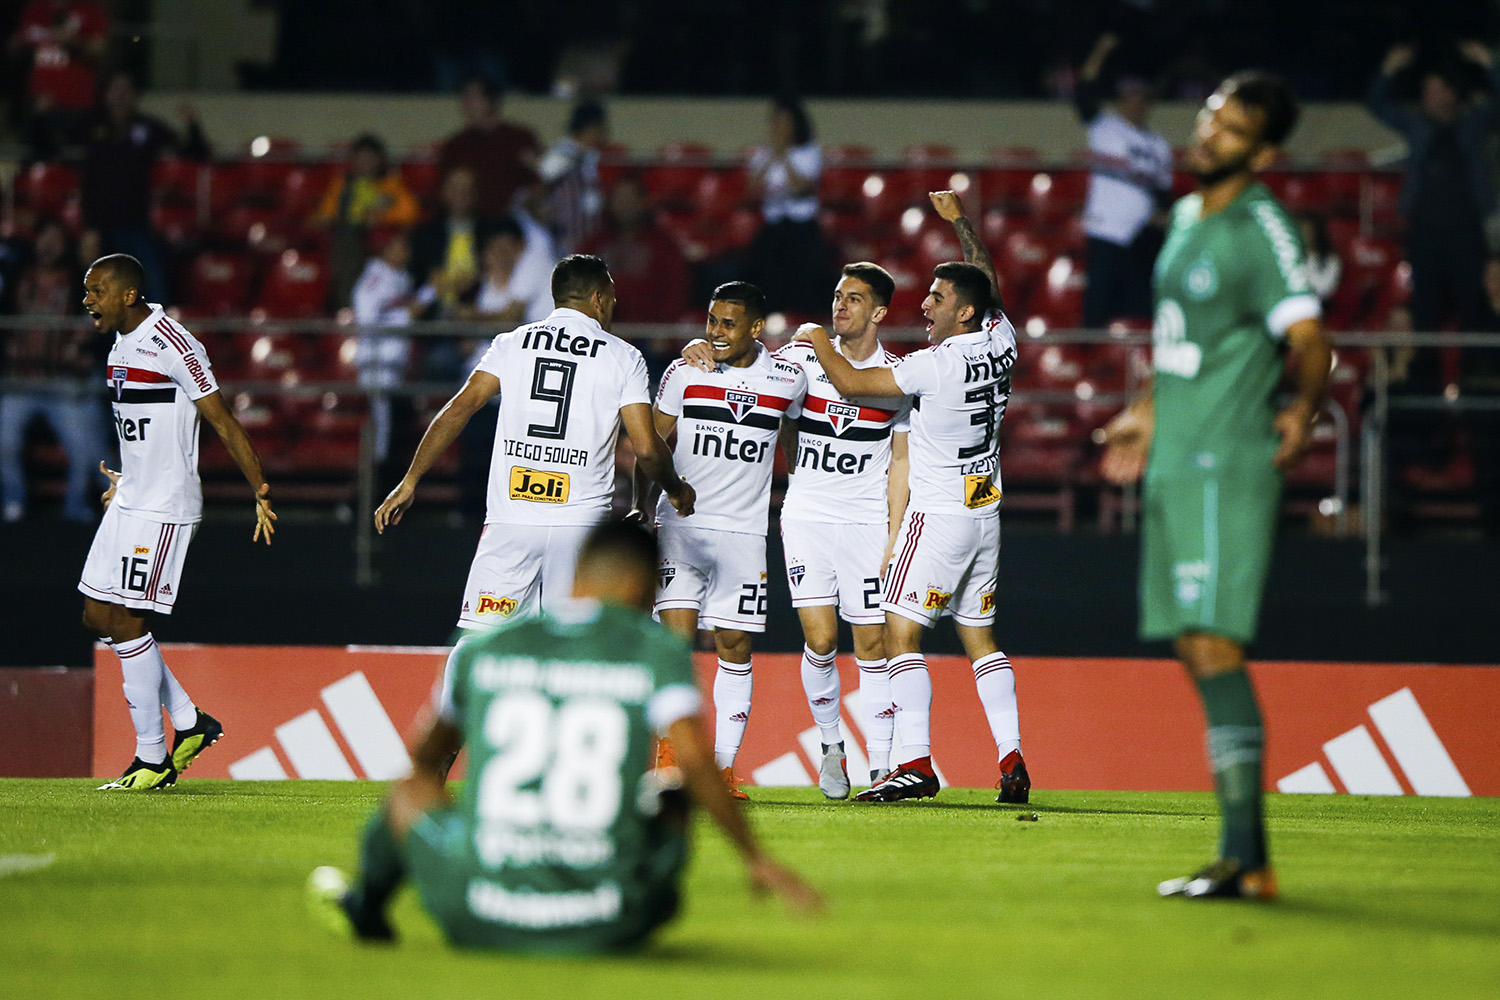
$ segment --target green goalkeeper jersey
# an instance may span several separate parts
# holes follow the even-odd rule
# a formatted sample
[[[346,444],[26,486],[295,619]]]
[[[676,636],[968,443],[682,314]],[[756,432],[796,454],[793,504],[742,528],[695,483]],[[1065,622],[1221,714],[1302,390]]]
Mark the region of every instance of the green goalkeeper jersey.
[[[493,631],[463,650],[440,712],[461,726],[469,753],[464,789],[453,819],[463,827],[452,860],[469,872],[462,905],[478,920],[523,932],[550,933],[602,929],[627,918],[653,890],[650,854],[659,838],[653,823],[657,800],[646,774],[654,752],[654,736],[700,708],[688,645],[640,612],[586,600]]]
[[[1241,468],[1267,469],[1280,440],[1272,429],[1273,395],[1283,369],[1281,339],[1289,325],[1320,315],[1320,302],[1306,280],[1303,250],[1296,226],[1263,184],[1253,183],[1222,211],[1203,218],[1201,194],[1192,194],[1175,203],[1166,241],[1156,263],[1154,281],[1156,308],[1153,325],[1153,388],[1155,427],[1147,478],[1173,475],[1184,471]]]

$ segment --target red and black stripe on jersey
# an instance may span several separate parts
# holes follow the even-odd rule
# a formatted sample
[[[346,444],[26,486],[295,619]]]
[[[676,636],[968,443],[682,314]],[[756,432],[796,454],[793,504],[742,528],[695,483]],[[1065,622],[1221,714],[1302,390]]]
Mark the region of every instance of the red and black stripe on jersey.
[[[176,400],[177,387],[166,373],[126,366],[108,365],[106,371],[106,380],[113,390],[113,397],[116,402],[126,404],[172,403]],[[142,387],[139,383],[161,386],[153,388]]]
[[[896,411],[826,399],[809,394],[805,400],[802,414],[798,421],[798,432],[821,436],[830,436],[849,441],[872,441],[886,439],[891,435]]]
[[[698,384],[684,387],[682,417],[725,424],[775,430],[779,428],[781,416],[793,402],[789,398],[760,393],[750,390]],[[768,409],[775,412],[757,412]]]

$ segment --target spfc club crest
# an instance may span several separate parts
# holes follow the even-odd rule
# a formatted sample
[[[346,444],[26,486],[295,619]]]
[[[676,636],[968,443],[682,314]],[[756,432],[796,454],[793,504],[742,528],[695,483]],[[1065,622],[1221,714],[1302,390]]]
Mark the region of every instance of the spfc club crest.
[[[793,586],[800,586],[805,574],[805,567],[801,565],[788,566],[788,576],[791,581]]]
[[[660,586],[664,590],[670,582],[675,576],[675,566],[664,565],[659,568]]]
[[[835,434],[840,435],[855,423],[860,413],[860,407],[845,403],[829,402],[827,406],[826,413]]]
[[[124,367],[115,367],[111,366],[109,384],[113,387],[116,401],[121,399],[124,384],[128,377],[128,369]]]
[[[758,397],[756,393],[744,390],[726,390],[725,397],[725,402],[731,411],[736,422],[742,422],[745,417],[758,403]]]

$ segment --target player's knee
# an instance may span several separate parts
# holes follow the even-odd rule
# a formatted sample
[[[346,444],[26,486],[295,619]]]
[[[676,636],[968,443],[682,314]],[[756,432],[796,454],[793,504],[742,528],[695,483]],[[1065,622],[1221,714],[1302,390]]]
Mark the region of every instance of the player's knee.
[[[742,663],[749,662],[751,651],[751,641],[749,633],[735,630],[716,630],[715,635],[715,643],[719,658],[732,663]]]
[[[804,628],[804,639],[806,647],[813,653],[819,656],[825,656],[833,654],[837,648],[837,630],[830,631],[823,628]]]
[[[886,651],[883,629],[874,627],[863,627],[854,629],[853,636],[853,647],[856,658],[863,660],[877,660],[886,658]]]
[[[1175,644],[1177,655],[1189,673],[1196,677],[1209,677],[1241,668],[1244,662],[1243,650],[1239,643],[1227,637],[1204,633],[1188,633],[1178,637]]]
[[[89,634],[101,639],[111,639],[110,624],[105,607],[86,601],[81,614],[81,621],[83,629]]]

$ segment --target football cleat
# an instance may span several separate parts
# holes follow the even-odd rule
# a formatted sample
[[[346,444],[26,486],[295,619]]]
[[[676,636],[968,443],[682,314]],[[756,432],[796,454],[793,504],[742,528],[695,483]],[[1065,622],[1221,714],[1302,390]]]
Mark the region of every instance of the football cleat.
[[[732,767],[726,767],[722,769],[722,774],[731,798],[738,800],[748,800],[749,796],[740,786],[740,780],[734,773]]]
[[[172,787],[177,781],[178,773],[169,758],[158,764],[146,763],[136,756],[120,777],[106,784],[98,786],[98,790],[158,790]]]
[[[833,800],[847,799],[851,791],[851,783],[847,772],[846,755],[842,743],[830,745],[822,745],[823,752],[819,776],[819,787],[826,798]]]
[[[310,914],[326,929],[337,936],[375,942],[394,942],[395,934],[383,913],[368,914],[357,911],[352,905],[347,877],[338,868],[321,865],[310,874],[306,883],[306,899]]]
[[[1278,890],[1273,870],[1268,866],[1247,871],[1235,859],[1219,859],[1192,876],[1167,880],[1158,884],[1158,892],[1162,897],[1179,896],[1190,899],[1233,898],[1271,901],[1277,898]]]
[[[872,786],[884,780],[891,772],[887,769],[871,769],[870,774],[870,783]]]
[[[997,803],[1025,804],[1029,801],[1030,779],[1023,759],[1018,751],[1011,751],[1000,763],[1000,778],[997,786],[999,790],[996,800]]]
[[[173,765],[179,773],[185,771],[201,752],[213,745],[224,736],[223,726],[215,719],[199,709],[195,723],[191,728],[177,732],[174,737],[171,754],[171,758]]]
[[[936,775],[903,763],[880,781],[856,795],[856,801],[869,802],[884,802],[935,797],[941,787]]]

